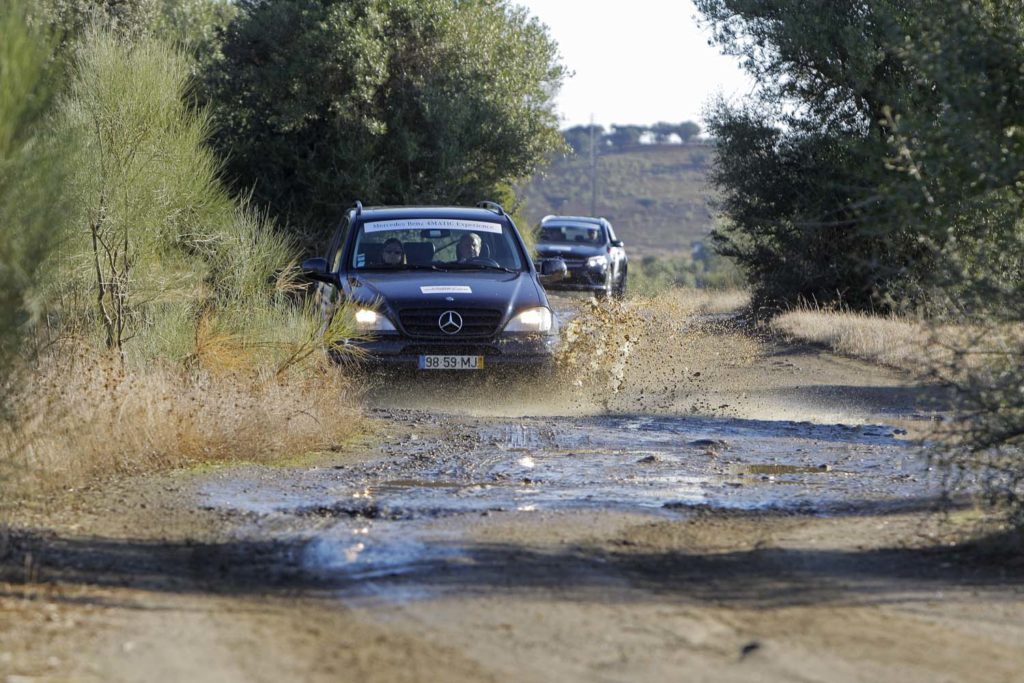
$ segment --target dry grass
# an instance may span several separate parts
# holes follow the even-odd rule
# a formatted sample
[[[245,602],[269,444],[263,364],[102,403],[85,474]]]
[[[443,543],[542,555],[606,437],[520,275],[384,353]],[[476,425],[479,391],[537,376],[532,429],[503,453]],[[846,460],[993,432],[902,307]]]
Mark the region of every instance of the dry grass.
[[[937,350],[934,329],[918,321],[893,317],[875,316],[852,312],[813,310],[795,310],[779,316],[771,322],[772,328],[790,338],[822,345],[837,353],[856,357],[893,367],[917,372],[929,369],[936,359]]]
[[[793,339],[822,345],[837,353],[855,357],[920,374],[930,374],[947,381],[962,381],[967,374],[985,371],[996,359],[1015,356],[1024,343],[1024,326],[1011,324],[980,325],[932,323],[892,316],[875,316],[862,313],[803,309],[789,312],[774,319],[771,324],[773,329]]]
[[[0,432],[0,457],[9,467],[15,493],[85,485],[113,473],[138,473],[211,462],[256,462],[330,448],[352,437],[361,426],[358,392],[333,368],[284,375],[263,371],[247,375],[214,373],[204,369],[185,370],[156,365],[143,371],[125,372],[118,363],[101,357],[80,357],[71,362],[53,362],[35,372],[12,397],[13,415]]]

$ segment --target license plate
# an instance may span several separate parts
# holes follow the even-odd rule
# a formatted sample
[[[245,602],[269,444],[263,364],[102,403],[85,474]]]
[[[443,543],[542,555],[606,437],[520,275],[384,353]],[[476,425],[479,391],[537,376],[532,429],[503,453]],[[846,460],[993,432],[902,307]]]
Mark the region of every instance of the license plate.
[[[422,370],[482,370],[484,367],[484,356],[476,355],[420,355],[418,368]]]

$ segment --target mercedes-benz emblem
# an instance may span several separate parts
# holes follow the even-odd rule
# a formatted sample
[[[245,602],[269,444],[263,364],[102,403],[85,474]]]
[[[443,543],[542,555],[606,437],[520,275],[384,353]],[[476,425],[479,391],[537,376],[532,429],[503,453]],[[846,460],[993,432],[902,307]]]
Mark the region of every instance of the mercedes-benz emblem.
[[[449,310],[441,314],[438,321],[441,331],[449,335],[457,334],[463,328],[463,320],[461,315],[455,311]]]

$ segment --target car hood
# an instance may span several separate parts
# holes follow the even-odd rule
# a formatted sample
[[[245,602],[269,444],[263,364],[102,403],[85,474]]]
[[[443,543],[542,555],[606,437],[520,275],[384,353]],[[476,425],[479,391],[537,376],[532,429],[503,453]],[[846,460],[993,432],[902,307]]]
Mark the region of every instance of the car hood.
[[[394,311],[410,308],[460,307],[499,310],[507,317],[522,309],[548,305],[544,295],[530,272],[506,273],[491,271],[455,271],[441,272],[419,271],[401,271],[397,272],[367,272],[349,275],[348,282],[353,300],[368,303],[380,300],[384,306]]]
[[[594,245],[563,243],[551,243],[541,242],[536,244],[536,250],[539,256],[543,258],[562,258],[583,259],[607,253],[606,247]]]

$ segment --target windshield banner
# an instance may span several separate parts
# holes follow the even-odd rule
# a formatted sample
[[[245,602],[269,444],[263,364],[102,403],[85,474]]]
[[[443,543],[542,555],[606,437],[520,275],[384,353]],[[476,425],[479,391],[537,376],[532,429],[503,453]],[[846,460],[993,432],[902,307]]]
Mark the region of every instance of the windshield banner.
[[[501,234],[502,230],[501,224],[490,222],[440,218],[438,219],[406,219],[368,222],[363,225],[364,232],[369,233],[388,231],[434,229],[474,231]]]

